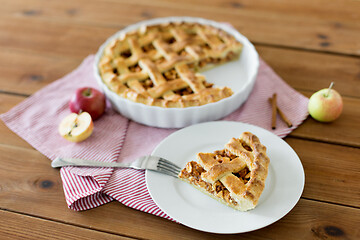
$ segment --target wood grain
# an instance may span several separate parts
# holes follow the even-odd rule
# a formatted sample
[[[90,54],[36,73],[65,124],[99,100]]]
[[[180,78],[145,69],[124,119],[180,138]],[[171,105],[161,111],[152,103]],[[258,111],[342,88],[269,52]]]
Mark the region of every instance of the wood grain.
[[[88,211],[76,212],[66,207],[59,169],[51,169],[49,160],[0,122],[0,220],[0,239],[24,238],[35,239],[123,239],[127,237],[140,239],[360,239],[359,223],[360,219],[359,161],[360,147],[360,0],[309,0],[297,1],[275,0],[207,0],[184,0],[180,1],[160,0],[137,0],[133,1],[119,0],[66,0],[58,1],[36,0],[0,0],[0,114],[9,110],[30,95],[76,68],[87,55],[95,53],[100,45],[111,35],[127,25],[151,18],[173,16],[196,16],[230,23],[254,43],[260,55],[285,82],[308,97],[317,90],[328,87],[331,81],[335,81],[335,87],[344,97],[344,112],[336,122],[326,124],[315,121],[310,117],[284,140],[298,153],[305,171],[306,181],[302,197],[294,209],[279,221],[265,228],[249,233],[225,235],[204,233],[158,217],[131,209],[115,201]]]
[[[287,49],[275,48],[260,46],[255,46],[259,54],[284,81],[297,90],[308,91],[314,92],[324,88],[328,88],[332,81],[335,83],[334,88],[343,96],[360,98],[360,58],[344,56],[333,55],[321,53]]]
[[[302,138],[332,143],[351,146],[356,147],[360,147],[360,108],[358,107],[360,103],[360,99],[356,98],[351,98],[343,97],[343,111],[339,118],[333,122],[327,123],[318,122],[309,116],[301,125],[290,134],[290,136],[300,137]],[[301,92],[308,97],[310,97],[312,93],[310,92]]]
[[[8,239],[78,239],[133,239],[121,236],[78,227],[48,220],[6,211],[0,209],[0,219],[6,219],[6,221],[0,221],[0,238],[4,240]]]
[[[360,219],[360,210],[351,208],[316,202],[301,199],[291,212],[278,222],[273,224],[266,228],[249,234],[250,235],[255,235],[254,239],[356,239],[360,237],[360,233],[357,226]],[[246,233],[243,237],[248,236]],[[280,226],[281,230],[278,231]]]
[[[47,55],[55,57],[69,57],[82,59],[91,53],[95,53],[101,44],[111,35],[117,31],[113,29],[83,25],[66,25],[68,24],[49,21],[45,22],[35,18],[26,19],[16,18],[11,19],[0,16],[0,47],[5,47],[12,50],[20,49],[33,54]],[[23,34],[15,34],[20,32]]]
[[[1,49],[0,60],[2,63],[0,67],[0,87],[1,91],[4,91],[31,95],[55,80],[56,80],[75,69],[82,61],[78,59],[54,57],[28,53],[26,51],[12,50],[6,49]]]
[[[358,156],[360,156],[360,149],[310,141],[300,140],[299,139],[287,138],[286,141],[295,151],[298,155],[303,165],[305,173],[305,188],[302,196],[309,199],[315,199],[321,201],[336,203],[360,208],[360,164]]]
[[[137,238],[147,238],[162,239],[171,236],[176,239],[197,238],[217,239],[220,235],[215,234],[208,234],[191,229],[173,222],[128,208],[119,203],[115,202],[90,210],[82,212],[75,212],[66,208],[58,170],[51,168],[48,160],[35,150],[0,145],[0,151],[4,154],[2,158],[2,167],[0,171],[0,204],[2,208],[35,216],[50,219],[110,233],[124,234]],[[245,235],[251,239],[289,239],[290,234],[297,232],[309,237],[316,232],[323,233],[327,228],[339,230],[351,238],[359,234],[355,227],[360,219],[360,210],[352,208],[301,199],[293,211],[277,223],[273,224],[270,229],[257,231]],[[320,195],[325,198],[330,189],[337,189],[345,184],[338,181],[328,181],[328,177],[337,169],[337,162],[344,165],[344,170],[334,178],[338,180],[345,176],[345,172],[355,165],[358,169],[359,164],[355,164],[354,158],[344,160],[339,162],[336,154],[332,160],[325,152],[320,152],[313,157],[303,152],[310,144],[303,146],[296,144],[295,140],[291,140],[290,144],[297,150],[301,151],[301,157],[306,171],[311,170],[307,177],[312,178],[320,177],[307,183],[315,185],[306,189],[305,195],[316,198]],[[357,193],[351,193],[351,189],[359,188],[354,175],[358,173],[355,167],[352,171],[348,171],[347,177],[354,180],[347,182],[347,190],[334,191],[334,194],[339,194],[337,203],[341,203],[341,199],[349,199]],[[323,166],[326,159],[328,167],[324,170],[327,177],[323,178],[325,174],[313,173],[310,168],[316,169]],[[237,235],[225,235],[223,239],[234,239]],[[342,148],[333,150],[349,150],[344,147],[337,147]],[[320,144],[317,149],[324,148]],[[324,188],[324,190],[320,190],[317,186]],[[141,225],[141,232],[137,229]]]
[[[280,1],[230,1],[211,0],[204,4],[201,0],[171,1],[158,0],[150,1],[143,0],[130,2],[124,0],[118,1],[108,0],[96,1],[76,0],[78,1],[65,0],[60,3],[55,1],[34,0],[28,1],[24,5],[22,1],[8,1],[2,0],[2,16],[15,22],[9,26],[16,26],[14,30],[0,26],[1,32],[18,31],[20,26],[31,31],[35,24],[39,27],[43,26],[54,27],[47,30],[55,37],[60,35],[55,33],[58,26],[61,32],[61,25],[66,24],[72,27],[68,30],[82,32],[82,28],[78,25],[96,26],[94,30],[98,27],[112,27],[114,31],[125,25],[131,24],[141,20],[158,17],[175,16],[180,16],[184,15],[202,17],[231,23],[253,42],[330,52],[334,52],[355,55],[360,55],[360,45],[357,40],[360,36],[360,28],[357,23],[360,19],[360,5],[358,1],[348,1],[334,0],[330,2],[325,0],[294,2],[290,3],[284,0]],[[43,23],[36,24],[38,19]]]

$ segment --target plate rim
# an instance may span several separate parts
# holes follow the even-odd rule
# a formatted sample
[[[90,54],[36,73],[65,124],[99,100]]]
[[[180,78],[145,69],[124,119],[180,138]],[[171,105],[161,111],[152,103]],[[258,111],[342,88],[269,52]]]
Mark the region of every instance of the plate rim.
[[[277,138],[287,145],[289,149],[296,157],[296,163],[301,167],[298,171],[299,177],[298,182],[299,180],[299,188],[297,189],[296,200],[292,201],[289,205],[286,210],[283,211],[281,215],[277,216],[275,220],[271,221],[266,224],[262,225],[261,227],[251,228],[245,231],[214,231],[207,229],[199,228],[190,225],[179,220],[171,214],[169,214],[158,204],[151,191],[151,187],[149,187],[149,183],[151,175],[150,171],[145,171],[145,179],[147,188],[152,199],[159,208],[170,217],[177,222],[190,228],[205,232],[221,234],[232,234],[243,233],[257,230],[268,226],[280,220],[286,215],[296,206],[300,199],[304,190],[305,182],[305,175],[304,168],[302,164],[301,160],[293,148],[285,141],[281,138],[275,134],[268,130],[255,125],[241,122],[231,121],[210,121],[208,122],[200,123],[183,128],[172,133],[161,141],[155,148],[152,152],[152,156],[156,152],[161,145],[171,136],[181,134],[178,132],[186,131],[190,128],[195,128],[200,125],[224,124],[230,123],[231,124],[238,124],[243,127],[249,126],[252,128],[258,129],[258,131],[264,131],[271,136]]]

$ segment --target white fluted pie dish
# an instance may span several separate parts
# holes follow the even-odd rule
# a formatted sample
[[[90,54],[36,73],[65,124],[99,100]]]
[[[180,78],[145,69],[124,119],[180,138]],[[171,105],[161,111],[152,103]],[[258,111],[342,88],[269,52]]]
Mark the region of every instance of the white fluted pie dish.
[[[163,128],[179,128],[202,122],[217,120],[222,118],[233,112],[237,109],[246,101],[252,90],[256,79],[259,65],[259,60],[258,55],[254,47],[247,38],[234,29],[230,25],[200,18],[186,17],[169,17],[165,18],[161,18],[140,22],[129,26],[123,29],[112,36],[100,47],[95,57],[94,68],[94,72],[96,80],[106,96],[110,101],[114,109],[122,115],[132,120],[145,125]],[[106,46],[114,39],[125,33],[135,30],[144,25],[155,25],[169,22],[185,22],[198,23],[215,27],[221,29],[234,36],[237,40],[243,44],[242,52],[239,59],[221,65],[202,73],[206,78],[208,82],[213,83],[217,86],[225,86],[232,89],[233,95],[216,102],[203,105],[183,108],[165,108],[154,106],[150,106],[132,101],[122,97],[109,89],[100,76],[98,65]]]

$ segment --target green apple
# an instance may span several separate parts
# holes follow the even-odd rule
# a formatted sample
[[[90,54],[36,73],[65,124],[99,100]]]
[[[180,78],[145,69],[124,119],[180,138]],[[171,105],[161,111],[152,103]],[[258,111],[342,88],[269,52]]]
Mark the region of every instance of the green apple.
[[[330,87],[318,91],[311,96],[309,100],[308,106],[308,110],[311,116],[316,120],[323,122],[329,122],[333,121],[338,118],[341,114],[343,109],[343,102],[341,96],[336,90],[332,89],[333,83],[331,83]]]

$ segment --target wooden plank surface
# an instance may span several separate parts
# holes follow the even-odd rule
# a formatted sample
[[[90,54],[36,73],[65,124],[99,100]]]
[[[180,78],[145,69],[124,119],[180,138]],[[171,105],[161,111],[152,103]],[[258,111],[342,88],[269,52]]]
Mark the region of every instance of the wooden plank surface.
[[[81,60],[68,58],[63,58],[52,56],[46,56],[37,54],[29,53],[23,50],[12,50],[5,48],[1,48],[0,61],[1,62],[0,69],[1,74],[0,79],[0,91],[25,94],[30,95],[75,69],[81,62]]]
[[[308,199],[336,203],[360,208],[360,164],[359,160],[360,152],[359,148],[346,147],[342,146],[325,143],[321,143],[312,141],[301,140],[292,138],[287,138],[286,141],[295,151],[298,155],[303,165],[305,173],[305,188],[302,196]]]
[[[2,159],[2,167],[0,171],[0,186],[2,190],[0,194],[0,205],[5,209],[43,218],[52,219],[62,222],[111,233],[125,234],[138,238],[152,238],[159,239],[174,235],[175,239],[183,239],[197,237],[214,239],[220,236],[215,234],[206,234],[149,214],[139,212],[126,207],[116,202],[94,209],[82,212],[77,212],[67,209],[64,200],[58,170],[50,168],[48,160],[35,150],[0,145],[0,150],[6,157]],[[359,233],[356,228],[360,218],[360,210],[352,208],[303,199],[286,217],[271,226],[270,229],[258,231],[244,235],[252,239],[265,239],[269,238],[288,239],[286,232],[290,234],[298,233],[308,237],[317,232],[324,234],[326,227],[337,230],[338,229],[349,237],[354,237]],[[325,193],[324,198],[330,192],[325,189],[338,189],[334,194],[340,194],[342,199],[351,199],[351,184],[354,189],[359,189],[357,180],[357,187],[353,185],[356,179],[350,172],[346,175],[345,171],[354,166],[353,174],[356,174],[360,164],[350,159],[353,165],[347,163],[340,174],[336,172],[335,181],[329,181],[333,172],[332,165],[336,165],[338,160],[336,154],[332,160],[329,156],[319,151],[318,155],[310,156],[300,155],[307,173],[307,179],[310,179],[309,186],[305,188],[305,194],[308,198],[314,190],[314,198]],[[303,150],[300,148],[307,148],[312,144],[304,145],[296,145],[293,139],[290,143],[297,150]],[[324,173],[319,176],[314,169],[325,168]],[[341,182],[342,178],[355,180],[352,182]],[[224,239],[234,239],[236,235],[224,236]],[[339,191],[338,186],[349,186]],[[319,191],[318,183],[324,190]],[[338,164],[343,164],[347,161],[344,160]],[[359,201],[353,199],[353,204]],[[137,226],[142,226],[140,232]],[[324,148],[320,145],[318,149]],[[326,184],[330,185],[324,188]]]
[[[328,88],[331,82],[335,83],[334,88],[343,96],[360,98],[360,58],[354,57],[334,55],[323,53],[270,47],[256,46],[256,48],[260,55],[284,81],[294,88],[299,91],[306,91],[311,93],[324,88]]]
[[[308,117],[305,122],[292,132],[289,136],[292,136],[332,143],[357,147],[360,147],[360,108],[358,107],[360,103],[360,98],[351,98],[343,97],[344,106],[343,111],[340,117],[336,120],[332,122],[328,123],[324,123],[316,121],[312,118]],[[307,93],[302,92],[307,96],[310,97],[312,93],[307,92]]]
[[[113,29],[89,26],[69,25],[64,23],[50,22],[44,22],[38,19],[23,19],[15,18],[9,19],[3,16],[0,16],[0,47],[5,47],[11,50],[21,49],[32,54],[43,55],[47,55],[55,57],[61,57],[84,58],[90,53],[96,52],[98,48],[106,39],[109,36],[115,32]],[[23,34],[15,34],[19,32]]]
[[[343,237],[345,236],[351,239],[355,239],[360,236],[356,227],[360,219],[360,210],[342,206],[301,199],[292,211],[281,220],[264,229],[240,235],[222,235],[205,233],[191,229],[179,224],[148,214],[139,212],[123,206],[119,203],[115,202],[90,210],[82,212],[75,212],[66,208],[60,198],[50,199],[46,190],[42,191],[44,201],[27,203],[24,201],[25,206],[20,211],[24,213],[40,217],[46,216],[46,218],[52,219],[84,228],[89,228],[104,232],[115,234],[130,235],[136,238],[157,239],[171,238],[176,239],[217,239],[221,237],[221,239],[291,239],[295,234],[303,239],[310,239],[320,235],[330,238],[339,234]],[[51,202],[44,200],[51,199]]]
[[[36,25],[36,29],[42,29],[42,25],[47,27],[52,36],[59,37],[64,40],[76,31],[82,31],[86,28],[72,27],[64,32],[61,25],[65,24],[69,26],[80,25],[107,27],[111,27],[115,30],[132,23],[149,18],[184,15],[202,17],[231,23],[251,40],[255,42],[290,47],[355,55],[360,55],[360,44],[358,40],[360,36],[360,28],[357,23],[360,19],[360,2],[350,0],[334,0],[330,1],[322,0],[313,1],[309,0],[291,3],[291,6],[286,0],[278,1],[226,1],[216,0],[208,1],[205,5],[202,0],[170,1],[158,0],[148,1],[144,0],[133,2],[123,0],[119,1],[108,0],[96,1],[76,0],[78,1],[65,0],[60,2],[40,0],[22,1],[1,1],[3,16],[13,21],[7,26],[0,25],[1,32],[8,34],[12,31],[20,31],[19,27],[23,28],[27,34]],[[56,25],[65,36],[56,35]],[[20,47],[20,41],[16,41],[13,46]],[[36,24],[36,20],[41,20],[43,24]],[[94,39],[88,39],[91,43]]]
[[[83,228],[81,228],[71,225],[55,222],[50,220],[42,219],[34,217],[16,213],[0,210],[0,218],[7,221],[0,221],[0,238],[4,240],[7,239],[11,240],[16,239],[86,239],[121,239],[125,240],[134,239],[126,237]]]
[[[260,1],[236,0],[211,0],[207,1],[195,0],[172,1],[166,0],[138,0],[129,2],[125,0],[69,0],[57,1],[35,0],[0,0],[0,114],[7,111],[33,93],[76,68],[87,55],[95,53],[106,38],[127,25],[149,18],[186,15],[206,18],[230,23],[254,43],[260,55],[288,84],[308,97],[314,92],[329,85],[330,81],[335,81],[335,87],[344,97],[344,111],[340,118],[332,123],[324,124],[309,118],[285,140],[299,155],[305,170],[306,182],[302,198],[292,211],[279,221],[263,229],[243,234],[223,235],[204,233],[158,217],[131,209],[115,201],[97,208],[81,212],[74,212],[66,207],[59,171],[51,168],[49,160],[1,123],[0,128],[0,218],[8,220],[0,222],[0,238],[80,238],[110,239],[114,238],[181,239],[291,239],[295,236],[300,239],[359,239],[360,205],[360,163],[358,159],[360,151],[360,0],[308,0],[292,2],[284,0]]]

